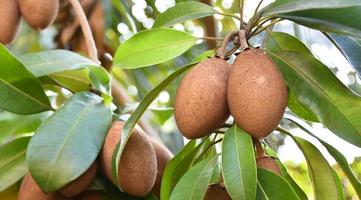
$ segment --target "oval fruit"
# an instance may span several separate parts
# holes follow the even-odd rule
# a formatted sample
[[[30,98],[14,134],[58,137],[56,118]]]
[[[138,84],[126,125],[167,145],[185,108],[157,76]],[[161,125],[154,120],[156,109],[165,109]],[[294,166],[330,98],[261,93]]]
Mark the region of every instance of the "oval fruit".
[[[124,192],[134,196],[146,196],[152,189],[156,179],[157,171],[157,161],[156,155],[149,138],[139,127],[135,127],[124,149],[119,162],[119,167],[118,176],[120,183],[120,185]],[[113,180],[111,167],[112,157],[117,144],[119,143],[124,123],[116,120],[112,125],[107,134],[101,154],[101,164],[105,174],[109,180]]]
[[[44,194],[41,189],[37,184],[30,174],[27,174],[24,178],[21,184],[18,195],[18,200],[32,200],[30,199],[39,200],[71,200],[57,192],[55,192],[48,194]]]
[[[224,59],[214,57],[201,62],[195,66],[193,68],[189,73],[187,73],[181,82],[177,90],[175,99],[174,112],[176,123],[181,133],[186,137],[191,139],[200,138],[209,134],[221,126],[229,118],[229,111],[227,103],[227,82],[229,74],[230,66]]]
[[[276,66],[268,57],[262,49],[250,49],[238,55],[237,58],[232,67],[228,81],[227,98],[231,114],[239,126],[244,130],[257,139],[262,139],[271,133],[278,125],[285,111],[287,103],[287,88],[281,73],[278,70]]]
[[[87,189],[90,186],[96,175],[98,166],[96,162],[94,162],[87,171],[86,171],[80,176],[59,190],[62,194],[68,197],[72,197],[77,195],[81,193]]]
[[[205,195],[204,200],[231,200],[231,198],[227,192],[226,189],[222,187],[218,184],[214,185],[209,185]]]
[[[32,28],[41,30],[46,28],[52,24],[55,20],[59,11],[59,0],[19,0],[20,7],[21,13],[25,20]]]
[[[16,35],[19,25],[21,16],[20,15],[19,5],[17,0],[0,0],[0,30],[1,28],[0,35],[0,43],[4,44],[8,44],[12,42],[14,39]]]
[[[260,168],[265,169],[271,171],[280,176],[281,174],[281,173],[280,169],[275,161],[272,157],[265,156],[261,156],[256,158],[257,167]]]
[[[169,151],[167,147],[157,141],[156,141],[153,139],[151,139],[152,144],[156,154],[157,162],[157,175],[155,183],[153,187],[152,192],[154,194],[160,199],[160,195],[161,183],[164,171],[168,162],[173,156],[173,154]]]

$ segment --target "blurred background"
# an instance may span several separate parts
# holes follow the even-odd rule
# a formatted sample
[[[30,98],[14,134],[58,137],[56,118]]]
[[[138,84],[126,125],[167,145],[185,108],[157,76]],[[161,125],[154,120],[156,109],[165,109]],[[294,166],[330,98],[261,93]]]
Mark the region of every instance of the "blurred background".
[[[118,45],[129,38],[134,34],[142,30],[151,28],[157,15],[178,3],[187,0],[105,0],[101,1],[95,0],[81,0],[82,4],[87,15],[98,47],[100,60],[105,67],[110,69],[112,57]],[[75,18],[72,10],[66,0],[61,0],[62,6],[57,21],[52,27],[40,32],[32,29],[23,22],[17,39],[10,47],[11,51],[17,55],[57,48],[66,48],[83,54],[87,52],[79,25]],[[134,110],[141,99],[164,78],[176,69],[190,62],[201,53],[209,49],[214,49],[218,44],[214,41],[199,40],[199,44],[177,58],[159,65],[132,70],[111,69],[114,78],[129,96],[130,102],[120,111],[125,117]],[[330,68],[341,81],[357,94],[361,95],[361,80],[346,60],[338,50],[322,33],[300,26],[288,21],[282,21],[274,27],[274,30],[288,33],[297,37],[312,51],[314,55]],[[159,94],[142,120],[149,121],[152,131],[176,154],[187,141],[182,137],[177,128],[174,120],[172,107],[176,89],[180,79]],[[308,179],[305,160],[301,152],[290,138],[276,132],[264,140],[273,150],[277,151],[279,158],[288,168],[290,173],[296,181],[307,193],[312,199],[312,189]],[[213,17],[190,21],[182,24],[176,24],[173,28],[184,31],[199,37],[222,37],[232,30],[239,29],[239,22],[233,18],[217,15]],[[321,138],[334,146],[343,153],[359,178],[361,178],[361,149],[345,142],[318,123],[307,123],[308,127]],[[41,118],[35,122],[22,124],[12,128],[5,128],[8,122],[15,118],[20,117],[7,113],[0,115],[0,133],[4,132],[20,134],[32,134],[29,127],[41,122]],[[202,2],[213,5],[218,12],[239,15],[239,0],[203,0]],[[327,151],[312,138],[308,138],[318,147],[341,177],[345,189],[346,199],[353,200],[357,198],[350,184]],[[252,16],[259,0],[245,0],[244,19],[248,20]],[[251,43],[255,46],[261,46],[263,34],[251,39]],[[302,137],[308,137],[301,130],[292,127],[292,133]],[[265,0],[261,7],[265,6],[273,1]],[[287,110],[287,115],[293,115],[292,111]],[[5,141],[0,139],[0,144]]]

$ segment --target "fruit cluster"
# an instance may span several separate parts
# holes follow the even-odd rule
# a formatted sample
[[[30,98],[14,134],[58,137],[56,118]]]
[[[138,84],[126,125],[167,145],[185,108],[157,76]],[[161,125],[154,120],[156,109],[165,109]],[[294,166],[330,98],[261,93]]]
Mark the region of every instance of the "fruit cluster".
[[[120,187],[127,193],[134,196],[145,196],[150,192],[159,197],[160,195],[160,185],[163,173],[166,165],[173,155],[166,147],[148,136],[141,128],[136,127],[126,145],[119,162],[119,168],[118,175],[120,182]],[[90,199],[101,199],[101,192],[91,191],[87,190],[95,178],[97,173],[103,173],[109,180],[113,182],[111,164],[114,151],[119,142],[124,124],[122,121],[114,121],[108,132],[104,142],[103,147],[98,159],[89,168],[89,169],[80,176],[57,191],[49,194],[44,193],[32,177],[30,173],[24,178],[19,191],[18,200],[27,200],[31,199],[42,200],[64,200],[79,199],[83,200]]]
[[[59,9],[59,0],[0,0],[0,38],[0,43],[7,44],[11,43],[15,38],[17,34],[20,21],[21,17],[33,28],[39,30],[45,29],[52,24],[55,20],[57,16]]]
[[[287,88],[281,73],[278,71],[277,67],[266,54],[264,51],[258,48],[245,48],[236,58],[233,64],[230,64],[220,56],[209,58],[197,64],[182,80],[177,90],[174,108],[175,121],[181,133],[186,137],[190,139],[201,138],[213,133],[223,126],[227,119],[232,116],[236,124],[250,135],[257,142],[270,134],[278,125],[285,111],[287,104]],[[269,169],[277,174],[281,174],[274,159],[270,157],[265,156],[261,145],[255,145],[258,152],[256,160],[258,167]]]

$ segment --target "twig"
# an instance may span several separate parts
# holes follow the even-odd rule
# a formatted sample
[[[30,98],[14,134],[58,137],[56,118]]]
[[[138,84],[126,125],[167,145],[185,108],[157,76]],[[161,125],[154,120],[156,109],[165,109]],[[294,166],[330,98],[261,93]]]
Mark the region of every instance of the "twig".
[[[244,6],[244,0],[240,0],[240,29],[244,29],[244,25],[243,16],[244,12],[243,14]]]
[[[97,63],[99,63],[98,58],[97,50],[94,38],[89,24],[84,11],[79,1],[77,0],[69,0],[69,1],[73,8],[80,23],[80,25],[84,35],[90,59]]]
[[[222,41],[224,40],[224,38],[212,37],[204,36],[206,37],[200,37],[199,39],[207,40],[211,40]]]

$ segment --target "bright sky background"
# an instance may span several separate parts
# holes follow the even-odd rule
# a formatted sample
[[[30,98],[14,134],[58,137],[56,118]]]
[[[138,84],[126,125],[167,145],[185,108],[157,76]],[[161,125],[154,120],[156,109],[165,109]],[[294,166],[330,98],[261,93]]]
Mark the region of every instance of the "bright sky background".
[[[319,32],[304,28],[301,28],[304,34],[302,39],[310,48],[313,53],[325,64],[332,68],[338,67],[339,71],[336,75],[346,85],[356,81],[361,84],[360,79],[356,76],[349,73],[353,71],[353,69],[339,51],[321,34]],[[349,162],[353,162],[355,156],[361,156],[361,149],[342,140],[320,124],[313,124],[310,129],[320,137],[335,147],[342,152]],[[297,163],[304,161],[304,157],[292,139],[287,137],[284,145],[279,148],[278,154],[281,161],[291,160]],[[146,17],[146,11],[147,5],[145,0],[132,0],[134,4],[132,8],[132,13],[139,22],[143,23],[143,26],[147,28],[151,28],[154,22],[154,19]],[[191,22],[187,22],[184,24],[178,24],[173,27],[179,30],[187,31],[198,37],[202,37],[204,33],[202,27],[196,26]],[[334,164],[335,162],[331,156],[327,152],[316,140],[299,130],[294,130],[291,132],[296,135],[307,139],[316,145],[331,163]],[[245,1],[244,19],[247,20],[251,17],[259,1],[251,0]],[[175,0],[156,0],[155,4],[159,12],[163,12],[175,5]],[[118,30],[122,35],[120,38],[121,41],[125,40],[132,36],[133,34],[125,23],[120,23],[118,26]],[[276,29],[287,33],[294,34],[293,23],[284,20]],[[233,0],[222,0],[222,7],[225,9],[230,8],[235,1]],[[159,96],[158,101],[165,102],[169,101],[169,94],[165,91]],[[164,127],[165,131],[170,130],[174,128],[174,123],[167,123]],[[129,86],[128,90],[136,95],[137,89],[133,86]],[[262,7],[272,2],[274,0],[265,0]],[[216,18],[222,18],[222,16],[216,16]],[[221,24],[217,28],[222,29]],[[311,42],[316,40],[318,43]],[[218,10],[222,8],[214,8]],[[238,24],[236,20],[234,24]]]

